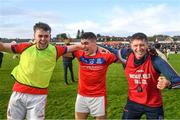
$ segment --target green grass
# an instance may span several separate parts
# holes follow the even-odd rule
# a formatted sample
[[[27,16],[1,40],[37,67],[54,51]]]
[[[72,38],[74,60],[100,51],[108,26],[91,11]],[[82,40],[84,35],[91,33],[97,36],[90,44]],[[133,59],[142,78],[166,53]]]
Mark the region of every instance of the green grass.
[[[77,92],[77,83],[72,83],[69,79],[70,85],[68,86],[64,85],[63,76],[63,68],[61,59],[59,59],[57,64],[52,77],[49,88],[49,93],[47,102],[46,113],[46,119],[73,119],[74,117],[74,109]],[[127,97],[127,82],[125,79],[124,72],[121,65],[119,64],[112,64],[109,68],[107,75],[107,90],[108,104],[107,108],[108,116],[109,119],[121,119],[123,108],[126,103]],[[12,59],[12,55],[10,54],[6,54],[3,60],[2,68],[0,68],[0,119],[6,119],[6,112],[8,103],[12,90],[12,88],[14,81],[11,77],[10,74],[12,70],[18,63],[18,59],[14,60]],[[168,119],[180,119],[180,90],[165,90],[162,92],[163,96],[164,104],[165,118]],[[169,61],[178,73],[180,73],[180,55],[170,55],[170,59]],[[75,80],[77,81],[78,77],[78,65],[76,59],[74,62],[73,60],[74,66]],[[145,118],[144,115],[143,118]]]

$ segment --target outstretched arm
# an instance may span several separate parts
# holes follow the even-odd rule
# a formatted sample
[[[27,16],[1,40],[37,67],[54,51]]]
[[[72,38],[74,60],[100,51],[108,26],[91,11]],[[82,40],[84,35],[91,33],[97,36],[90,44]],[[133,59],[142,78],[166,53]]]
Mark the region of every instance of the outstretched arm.
[[[85,45],[77,44],[75,45],[73,45],[67,46],[67,52],[73,52],[77,50],[81,50],[85,49]]]
[[[7,52],[13,52],[11,48],[11,45],[15,44],[17,42],[14,41],[10,43],[6,43],[0,42],[0,51]]]
[[[117,56],[118,52],[118,50],[113,48],[109,47],[99,44],[97,44],[98,46],[105,49],[109,51]]]
[[[126,62],[126,57],[129,52],[130,49],[123,48],[119,50],[109,47],[103,45],[97,44],[99,46],[106,49],[115,55],[116,55],[117,59],[118,57],[118,61],[116,61],[116,63],[120,63],[125,64]]]
[[[98,46],[98,49],[100,52],[111,53],[110,51],[102,47]]]

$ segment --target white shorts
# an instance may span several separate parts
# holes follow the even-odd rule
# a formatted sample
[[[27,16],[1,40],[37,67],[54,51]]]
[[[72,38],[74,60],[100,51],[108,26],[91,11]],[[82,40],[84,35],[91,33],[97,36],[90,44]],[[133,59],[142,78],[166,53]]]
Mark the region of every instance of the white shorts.
[[[81,95],[78,94],[77,97],[75,107],[75,112],[85,113],[89,113],[94,117],[104,116],[106,112],[106,101],[105,96],[95,97],[85,97]]]
[[[7,119],[10,120],[24,120],[25,118],[29,120],[44,120],[45,118],[45,110],[47,95],[40,95],[28,94],[17,92],[14,91],[11,96],[8,107],[7,114]]]

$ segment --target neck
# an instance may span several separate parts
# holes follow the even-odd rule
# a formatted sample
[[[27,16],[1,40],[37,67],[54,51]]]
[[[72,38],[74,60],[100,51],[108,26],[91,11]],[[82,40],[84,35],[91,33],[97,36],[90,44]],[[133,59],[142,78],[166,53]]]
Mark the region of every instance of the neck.
[[[142,58],[138,59],[135,57],[134,62],[135,64],[139,66],[139,65],[143,64],[147,57],[147,54],[145,54]]]
[[[93,52],[90,54],[89,55],[89,56],[93,56],[96,55],[97,47],[97,46],[93,48]]]

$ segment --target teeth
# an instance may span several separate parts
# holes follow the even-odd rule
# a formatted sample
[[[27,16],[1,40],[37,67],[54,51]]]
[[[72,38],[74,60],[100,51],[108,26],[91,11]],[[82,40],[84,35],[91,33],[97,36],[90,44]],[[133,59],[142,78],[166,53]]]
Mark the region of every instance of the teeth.
[[[43,44],[47,44],[45,43],[40,43]]]
[[[143,53],[141,52],[136,52],[136,53],[141,55]]]

